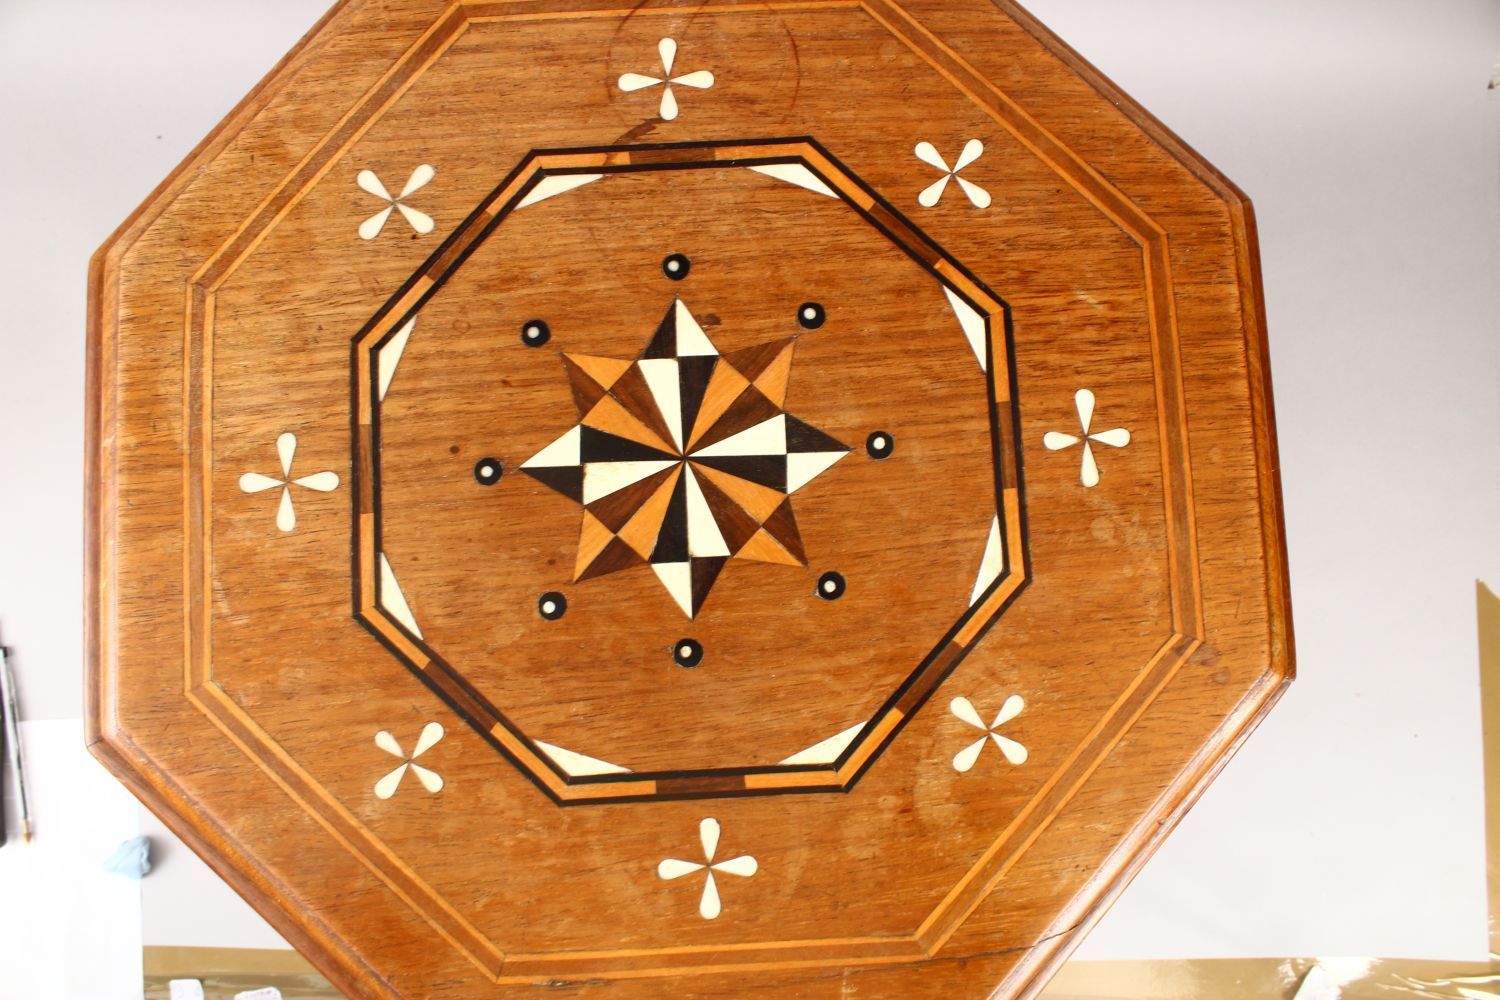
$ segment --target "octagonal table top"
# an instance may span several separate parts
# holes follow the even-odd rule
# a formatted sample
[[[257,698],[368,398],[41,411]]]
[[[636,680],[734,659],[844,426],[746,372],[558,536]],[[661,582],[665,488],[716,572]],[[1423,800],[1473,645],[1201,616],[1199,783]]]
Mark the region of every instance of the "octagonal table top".
[[[1292,674],[1279,492],[1253,220],[1244,195],[1017,7],[980,0],[655,3],[350,1],[338,5],[97,254],[91,271],[89,516],[90,744],[104,761],[349,996],[463,998],[533,995],[839,997],[1032,996],[1268,709]]]

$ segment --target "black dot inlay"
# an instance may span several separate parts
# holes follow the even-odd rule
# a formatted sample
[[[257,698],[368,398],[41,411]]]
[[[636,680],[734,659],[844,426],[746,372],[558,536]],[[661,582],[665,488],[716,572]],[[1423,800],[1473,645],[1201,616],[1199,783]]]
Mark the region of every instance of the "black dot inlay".
[[[871,458],[879,460],[889,457],[894,449],[894,438],[886,431],[877,431],[870,434],[866,442],[867,452]]]
[[[567,599],[562,593],[553,591],[545,593],[538,599],[538,612],[541,617],[549,621],[555,621],[563,617],[567,610]]]
[[[550,340],[551,335],[550,326],[544,321],[536,318],[524,324],[521,331],[521,341],[529,347],[539,347],[545,344]]]
[[[831,571],[821,575],[817,585],[817,595],[824,600],[836,600],[844,595],[846,588],[846,582],[844,576],[837,572]]]
[[[662,270],[665,276],[672,280],[681,280],[687,277],[692,265],[691,259],[680,253],[673,253],[665,258],[662,264]]]
[[[821,304],[814,302],[805,302],[797,308],[797,320],[803,328],[811,330],[821,328],[826,321],[826,311]]]
[[[685,638],[678,641],[673,648],[673,658],[677,665],[686,668],[697,667],[702,661],[704,654],[703,646],[696,640],[689,638]]]
[[[503,465],[498,459],[487,457],[479,460],[474,467],[474,475],[477,482],[485,486],[491,486],[500,481],[504,470]]]

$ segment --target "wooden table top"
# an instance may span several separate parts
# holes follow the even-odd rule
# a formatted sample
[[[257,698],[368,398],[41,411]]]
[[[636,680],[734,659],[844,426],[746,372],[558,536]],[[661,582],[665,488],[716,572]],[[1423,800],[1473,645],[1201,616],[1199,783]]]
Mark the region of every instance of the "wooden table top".
[[[1001,0],[806,0],[612,6],[584,1],[348,0],[336,7],[101,249],[91,267],[89,513],[90,742],[96,754],[352,998],[583,997],[969,997],[1034,995],[1284,689],[1293,659],[1254,221],[1244,195],[1021,10]]]

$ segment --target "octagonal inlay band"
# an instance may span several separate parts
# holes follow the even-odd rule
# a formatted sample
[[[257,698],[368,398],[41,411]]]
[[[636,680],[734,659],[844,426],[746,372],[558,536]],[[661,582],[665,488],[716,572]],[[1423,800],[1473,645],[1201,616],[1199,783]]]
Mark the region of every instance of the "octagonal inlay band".
[[[811,139],[536,151],[513,171],[355,338],[353,354],[357,618],[546,793],[562,803],[848,790],[1020,590],[1027,572],[1007,310],[1001,300]],[[852,281],[810,233],[805,266],[788,246],[785,272],[806,285],[784,301],[735,286],[735,226],[754,226],[769,212],[796,219],[837,205],[868,255],[851,250]],[[605,266],[633,299],[659,295],[650,324],[625,320],[625,302],[537,301],[526,276]],[[946,567],[932,591],[899,611],[868,602],[924,557]],[[820,690],[819,656],[859,663],[869,683],[858,690]],[[457,538],[495,567],[494,573],[451,574],[442,558]],[[742,221],[692,215],[704,184],[746,210]],[[526,323],[547,323],[550,338],[519,342],[503,317],[512,298],[526,300]],[[906,305],[873,315],[838,297],[861,283]],[[510,238],[508,231],[541,221],[558,246],[589,246],[598,263],[547,250],[552,240]],[[694,706],[727,696],[742,700],[731,721],[696,725]],[[474,454],[516,470],[486,490],[472,490]],[[963,417],[923,423],[930,395],[953,394]],[[693,625],[697,670],[672,669],[687,618]],[[549,622],[536,614],[537,592],[563,596],[568,615]],[[828,649],[821,633],[867,634],[868,647]],[[916,339],[927,364],[892,364],[880,351],[908,352]],[[694,265],[662,283],[662,260],[675,254]],[[874,435],[904,442],[899,452],[858,447]],[[839,600],[822,588],[835,565]],[[641,233],[660,237],[648,255]]]

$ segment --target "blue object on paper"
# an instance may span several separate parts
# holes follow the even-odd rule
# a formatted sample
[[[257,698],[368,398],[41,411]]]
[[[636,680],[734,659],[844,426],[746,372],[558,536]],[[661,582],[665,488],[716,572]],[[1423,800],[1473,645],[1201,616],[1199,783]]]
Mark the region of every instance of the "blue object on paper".
[[[123,842],[105,862],[103,867],[106,871],[113,872],[134,880],[139,880],[151,871],[150,854],[150,840],[144,836],[139,836]]]

